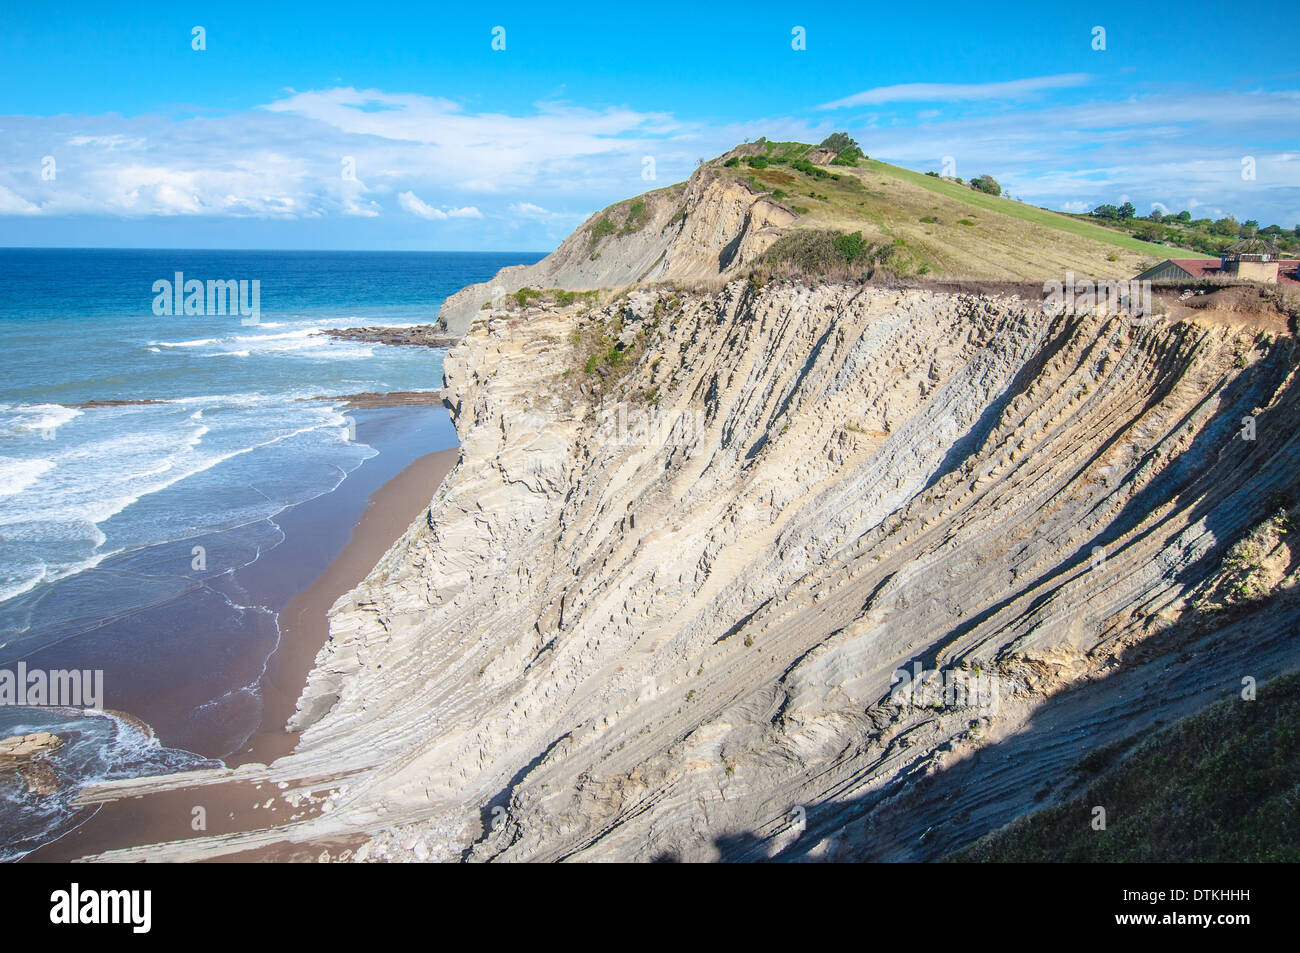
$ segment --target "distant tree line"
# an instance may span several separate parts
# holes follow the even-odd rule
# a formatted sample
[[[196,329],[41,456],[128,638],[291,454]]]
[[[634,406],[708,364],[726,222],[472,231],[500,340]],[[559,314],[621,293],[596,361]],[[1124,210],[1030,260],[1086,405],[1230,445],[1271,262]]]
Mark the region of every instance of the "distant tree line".
[[[1274,224],[1262,228],[1254,219],[1239,222],[1232,214],[1218,219],[1204,218],[1194,219],[1188,210],[1169,215],[1155,208],[1148,216],[1138,216],[1132,203],[1127,201],[1120,205],[1104,204],[1096,207],[1089,214],[1102,223],[1112,227],[1121,228],[1140,240],[1189,247],[1206,254],[1216,255],[1240,239],[1258,235],[1269,240],[1285,252],[1300,250],[1300,225],[1287,228]]]

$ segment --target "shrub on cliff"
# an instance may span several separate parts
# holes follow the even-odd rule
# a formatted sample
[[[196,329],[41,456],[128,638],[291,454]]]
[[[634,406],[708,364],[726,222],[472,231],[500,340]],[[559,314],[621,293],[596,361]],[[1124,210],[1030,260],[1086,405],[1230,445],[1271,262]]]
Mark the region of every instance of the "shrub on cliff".
[[[995,196],[999,196],[1002,190],[1000,185],[988,173],[975,178],[971,179],[970,184],[972,188]]]
[[[859,232],[839,233],[833,231],[808,229],[794,232],[778,240],[758,261],[754,272],[759,278],[776,277],[844,279],[871,277],[891,255],[892,247],[874,245]]]
[[[851,233],[836,235],[833,241],[834,249],[844,257],[846,263],[851,264],[865,257],[869,252],[869,245],[865,242],[860,231]]]
[[[629,205],[625,221],[620,234],[630,234],[639,230],[649,221],[649,212],[646,203],[643,199],[638,198]]]
[[[806,159],[795,159],[790,162],[790,167],[815,179],[826,179],[833,178],[837,179],[838,177],[814,165]]]

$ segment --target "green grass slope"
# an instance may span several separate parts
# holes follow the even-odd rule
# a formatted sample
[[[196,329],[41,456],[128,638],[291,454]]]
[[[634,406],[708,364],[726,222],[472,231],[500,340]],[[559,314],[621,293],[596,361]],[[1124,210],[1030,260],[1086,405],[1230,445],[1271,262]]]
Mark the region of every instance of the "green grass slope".
[[[862,159],[855,165],[825,164],[826,154],[807,144],[762,141],[742,146],[709,165],[780,202],[798,216],[790,230],[809,229],[851,233],[860,231],[870,245],[890,245],[889,269],[898,276],[1025,281],[1062,280],[1069,271],[1080,277],[1127,279],[1162,258],[1197,254],[1141,241],[1106,228],[874,160]]]
[[[939,177],[930,176],[868,158],[862,163],[866,168],[920,185],[932,191],[964,202],[968,204],[1134,252],[1163,259],[1169,257],[1205,258],[1211,257],[1189,249],[1177,249],[1153,243],[1144,242],[1115,230],[1002,197],[990,195]]]

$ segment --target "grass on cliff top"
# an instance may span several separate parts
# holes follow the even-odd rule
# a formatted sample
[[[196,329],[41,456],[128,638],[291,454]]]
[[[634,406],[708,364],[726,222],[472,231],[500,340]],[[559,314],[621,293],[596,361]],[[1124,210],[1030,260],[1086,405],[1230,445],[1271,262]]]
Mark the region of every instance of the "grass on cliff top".
[[[744,153],[716,164],[720,173],[747,183],[751,189],[765,192],[798,216],[792,228],[824,229],[849,234],[859,231],[873,245],[892,245],[902,249],[889,268],[899,275],[1006,280],[1061,280],[1068,271],[1083,277],[1129,278],[1160,258],[1184,255],[1183,251],[1143,242],[1105,228],[870,159],[860,159],[856,165],[811,165],[806,157],[815,148],[806,144],[761,142],[744,147]]]
[[[1266,862],[1300,861],[1300,673],[1293,672],[1261,686],[1253,702],[1235,698],[1215,705],[1156,734],[1131,755],[1101,774],[1083,794],[1066,803],[1026,816],[947,858],[956,862]],[[1105,748],[1082,760],[1075,772],[1090,774],[1110,760]],[[1106,830],[1092,829],[1094,806],[1106,808]]]
[[[1137,239],[1118,231],[1003,197],[990,195],[946,179],[928,175],[867,158],[861,165],[867,169],[917,184],[933,192],[960,200],[968,204],[1062,231],[1095,241],[1106,243],[1139,254],[1161,258],[1174,257],[1204,258],[1209,256],[1189,249],[1177,249]]]
[[[566,306],[578,302],[593,304],[600,298],[600,290],[571,291],[557,288],[539,289],[526,286],[505,296],[504,306],[508,309],[525,308],[535,302]],[[497,301],[487,301],[480,306],[480,310],[487,310],[500,306]]]

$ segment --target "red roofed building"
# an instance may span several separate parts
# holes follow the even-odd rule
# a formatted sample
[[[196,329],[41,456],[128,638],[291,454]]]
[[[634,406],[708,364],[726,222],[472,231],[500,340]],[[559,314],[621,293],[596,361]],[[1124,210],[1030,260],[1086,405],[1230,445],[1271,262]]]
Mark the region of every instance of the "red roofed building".
[[[1300,260],[1280,259],[1273,247],[1262,239],[1248,238],[1229,247],[1219,259],[1208,258],[1196,259],[1168,259],[1140,273],[1134,280],[1175,281],[1199,280],[1218,277],[1247,279],[1269,283],[1300,284]]]

